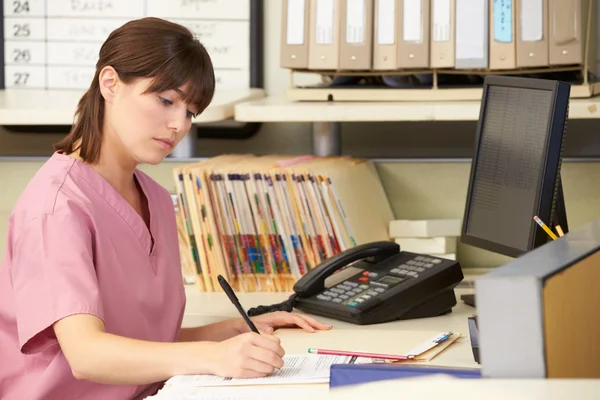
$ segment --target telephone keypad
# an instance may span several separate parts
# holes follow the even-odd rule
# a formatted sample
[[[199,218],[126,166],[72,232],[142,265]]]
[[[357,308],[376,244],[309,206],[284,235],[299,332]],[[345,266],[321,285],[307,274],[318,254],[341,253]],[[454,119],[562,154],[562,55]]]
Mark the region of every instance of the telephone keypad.
[[[342,304],[351,307],[356,307],[380,295],[392,286],[396,284],[393,280],[402,279],[419,278],[419,273],[423,273],[437,264],[441,263],[442,260],[425,256],[418,256],[411,260],[408,260],[385,273],[379,272],[364,271],[350,280],[344,281],[334,287],[327,289],[316,297],[317,299],[338,304]],[[390,277],[386,279],[386,275]]]

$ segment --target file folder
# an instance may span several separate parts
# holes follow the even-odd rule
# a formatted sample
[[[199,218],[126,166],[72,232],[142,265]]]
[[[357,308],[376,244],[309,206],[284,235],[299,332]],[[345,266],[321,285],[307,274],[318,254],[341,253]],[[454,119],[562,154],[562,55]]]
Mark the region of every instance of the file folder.
[[[456,69],[481,69],[488,68],[489,40],[489,13],[488,0],[456,0],[456,32],[455,65]]]
[[[587,18],[589,7],[589,0],[548,0],[549,4],[550,22],[549,51],[549,59],[550,65],[560,65],[579,64],[583,63],[585,36],[587,25]]]
[[[375,0],[374,9],[373,57],[372,70],[394,70],[397,68],[398,50],[398,40],[397,29],[400,11],[398,5],[401,0]]]
[[[516,0],[516,15],[517,19],[516,24],[516,66],[520,68],[525,67],[545,67],[549,65],[548,16],[548,0]]]
[[[373,42],[372,38],[373,28],[373,0],[342,0],[340,4],[340,22],[342,29],[339,53],[339,70],[370,70],[372,65],[372,52]]]
[[[447,375],[455,378],[470,379],[477,379],[481,378],[481,370],[476,368],[454,368],[416,365],[373,363],[371,364],[333,364],[330,368],[330,388],[333,388],[370,382],[396,379],[411,378],[428,375],[441,374]]]
[[[493,70],[516,69],[515,10],[515,0],[489,0],[490,12],[490,43],[489,47],[490,55],[489,68]]]
[[[309,56],[308,61],[309,69],[314,70],[337,70],[339,66],[340,32],[340,12],[341,0],[310,0],[310,11]]]
[[[310,0],[283,0],[281,34],[281,53],[280,66],[284,68],[297,69],[308,69],[308,59],[310,19]]]
[[[430,0],[400,0],[400,17],[398,20],[399,32],[400,38],[398,42],[398,68],[402,69],[407,68],[429,68],[429,52]]]
[[[455,0],[431,0],[431,55],[430,68],[451,68],[455,66],[455,18],[456,4]]]
[[[393,217],[393,213],[374,164],[367,160],[344,157],[288,156],[270,155],[258,157],[246,154],[217,156],[201,162],[174,168],[173,172],[178,200],[177,206],[179,238],[187,269],[190,265],[195,271],[197,288],[202,292],[221,291],[217,276],[224,275],[236,291],[290,292],[299,278],[325,260],[344,250],[366,242],[388,239],[386,226]],[[364,218],[364,209],[371,209],[371,218]]]

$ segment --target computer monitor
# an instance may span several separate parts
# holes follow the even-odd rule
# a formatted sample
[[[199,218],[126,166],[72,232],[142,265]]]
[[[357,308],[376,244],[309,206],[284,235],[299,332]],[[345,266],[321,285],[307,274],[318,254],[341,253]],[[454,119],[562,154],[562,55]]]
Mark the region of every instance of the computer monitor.
[[[480,111],[461,235],[461,242],[507,256],[517,257],[547,242],[550,236],[532,219],[537,215],[552,231],[558,223],[566,234],[568,228],[560,175],[564,136],[568,114],[570,84],[542,79],[502,76],[487,76],[484,81]]]

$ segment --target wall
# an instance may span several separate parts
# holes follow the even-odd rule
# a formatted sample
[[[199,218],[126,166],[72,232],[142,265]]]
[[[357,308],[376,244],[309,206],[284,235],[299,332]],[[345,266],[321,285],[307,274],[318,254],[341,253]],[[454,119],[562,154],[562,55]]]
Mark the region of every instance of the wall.
[[[454,161],[447,158],[465,158],[471,155],[475,126],[475,122],[427,122],[393,123],[392,122],[343,124],[342,147],[344,154],[382,159],[386,158],[445,157],[441,160],[422,160],[417,162],[409,160],[381,160],[377,165],[397,218],[462,218],[470,164],[465,161]],[[250,139],[241,141],[204,139],[198,141],[198,155],[207,156],[228,152],[251,152],[257,154],[278,153],[299,154],[311,152],[310,123],[271,123],[263,125],[259,134]],[[571,230],[600,215],[600,187],[594,184],[600,172],[600,162],[572,162],[566,161],[563,170],[563,180]],[[289,71],[279,68],[279,51],[281,0],[265,0],[265,89],[269,95],[282,95],[289,84]],[[0,181],[2,188],[0,199],[0,260],[4,252],[7,219],[13,204],[30,178],[41,165],[42,161],[0,161]],[[0,130],[0,156],[13,155],[29,155],[48,156],[51,152],[51,145],[62,136],[48,134],[15,134]],[[600,157],[599,120],[577,120],[570,121],[565,156]],[[488,267],[500,265],[508,259],[461,244],[458,257],[465,267]],[[141,167],[167,188],[172,190],[171,170],[177,163],[167,162],[155,167]],[[318,80],[316,76],[306,75],[298,83],[309,83]],[[368,138],[363,132],[369,132]]]

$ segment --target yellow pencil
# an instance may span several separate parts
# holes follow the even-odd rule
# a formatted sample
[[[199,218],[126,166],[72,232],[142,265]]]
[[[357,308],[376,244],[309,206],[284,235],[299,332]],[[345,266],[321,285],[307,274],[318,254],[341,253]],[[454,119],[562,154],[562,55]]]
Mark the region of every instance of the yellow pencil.
[[[546,225],[538,216],[535,216],[533,217],[535,221],[553,240],[559,239],[557,237]]]
[[[564,235],[564,233],[560,225],[556,225],[555,227],[560,237],[563,237]]]

